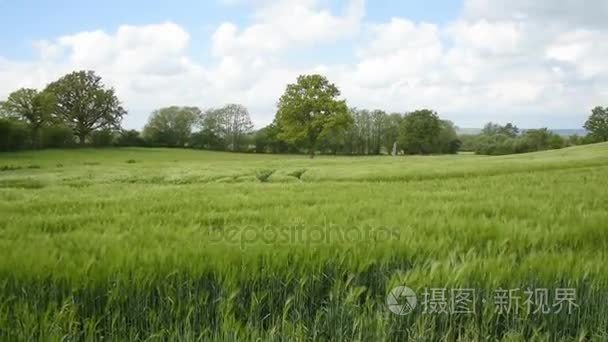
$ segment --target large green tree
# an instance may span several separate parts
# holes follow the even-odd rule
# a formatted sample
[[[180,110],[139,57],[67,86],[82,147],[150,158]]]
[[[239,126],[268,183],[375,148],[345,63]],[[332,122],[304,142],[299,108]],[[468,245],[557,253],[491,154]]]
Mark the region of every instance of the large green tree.
[[[192,129],[196,122],[200,120],[201,114],[200,108],[194,107],[184,107],[172,106],[155,110],[150,117],[143,131],[144,138],[152,144],[157,145],[175,147],[184,147],[190,140]]]
[[[315,74],[313,75],[303,75],[299,76],[296,83],[288,85],[285,92],[279,100],[276,122],[280,130],[280,138],[288,142],[305,144],[308,149],[311,158],[313,158],[319,142],[326,136],[334,132],[338,129],[344,129],[352,124],[352,118],[348,113],[348,109],[344,100],[339,100],[340,93],[339,89],[322,75]]]
[[[85,143],[87,137],[95,130],[102,129],[119,128],[122,118],[127,113],[118,99],[113,88],[108,88],[102,83],[102,79],[92,71],[77,71],[66,75],[48,86],[46,90],[53,93],[57,102],[55,113],[58,119],[70,127],[78,138],[81,145]]]
[[[40,130],[43,125],[48,122],[55,107],[55,98],[52,93],[46,91],[40,92],[36,89],[22,88],[10,94],[7,100],[1,104],[2,108],[6,115],[15,117],[26,122],[30,130],[32,143],[35,148],[38,148],[40,144]]]
[[[584,128],[589,131],[591,136],[597,141],[608,141],[608,107],[604,108],[598,106],[593,109],[592,113],[584,125]]]
[[[441,131],[441,122],[436,112],[426,109],[422,109],[407,114],[404,118],[401,123],[399,135],[399,142],[402,150],[407,154],[423,154],[436,153],[437,142]]]

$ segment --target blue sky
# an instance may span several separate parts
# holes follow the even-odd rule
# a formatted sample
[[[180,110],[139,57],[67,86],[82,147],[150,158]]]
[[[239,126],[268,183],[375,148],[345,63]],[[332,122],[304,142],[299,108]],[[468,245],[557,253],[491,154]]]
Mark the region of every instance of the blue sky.
[[[248,24],[253,7],[246,4],[212,1],[122,0],[88,1],[70,0],[43,1],[25,0],[0,0],[0,11],[2,15],[0,35],[0,56],[11,58],[33,58],[32,42],[70,34],[75,32],[97,30],[112,31],[122,24],[141,25],[170,21],[178,23],[193,34],[193,50],[203,58],[207,58],[209,44],[208,37],[215,27],[226,20],[241,24]],[[409,17],[418,21],[424,21],[444,23],[456,18],[461,10],[462,2],[457,0],[430,0],[426,1],[410,0],[375,0],[373,6],[368,5],[366,16],[368,20],[380,22],[395,16]],[[325,2],[329,9],[340,11],[342,1],[331,0]]]
[[[89,2],[70,0],[44,1],[20,0],[0,0],[0,78],[0,99],[19,87],[39,87],[74,69],[93,69],[100,73],[108,85],[116,88],[130,113],[124,125],[141,129],[152,109],[167,105],[197,105],[205,109],[231,102],[242,103],[248,107],[257,126],[262,126],[273,119],[275,102],[286,85],[302,73],[321,72],[339,86],[350,105],[401,112],[429,106],[461,127],[481,127],[486,121],[513,122],[523,127],[579,128],[592,106],[605,104],[608,99],[608,67],[604,61],[608,58],[608,49],[601,46],[608,37],[608,6],[604,0],[591,0],[584,9],[573,0],[558,4],[550,0],[432,0],[428,1],[352,0],[301,0],[119,1]]]
[[[212,27],[227,19],[245,23],[247,16],[247,9],[243,7],[225,5],[220,2],[208,1],[174,1],[151,0],[145,1],[141,0],[123,1],[117,0],[95,1],[64,0],[50,1],[18,0],[2,0],[0,4],[0,10],[3,14],[2,27],[0,33],[3,43],[0,51],[2,55],[16,58],[31,57],[32,52],[31,45],[33,41],[66,35],[82,31],[90,31],[100,29],[107,31],[112,31],[122,24],[141,25],[169,21],[177,22],[192,33],[210,31]],[[201,43],[205,43],[206,37],[201,36]]]

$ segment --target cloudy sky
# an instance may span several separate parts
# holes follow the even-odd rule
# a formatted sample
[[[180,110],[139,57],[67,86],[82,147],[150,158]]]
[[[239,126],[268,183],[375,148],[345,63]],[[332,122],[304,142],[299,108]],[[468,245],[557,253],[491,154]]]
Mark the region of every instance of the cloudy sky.
[[[240,102],[248,107],[257,127],[272,121],[277,100],[287,84],[303,73],[322,73],[339,86],[350,106],[403,112],[419,108],[432,108],[461,127],[481,127],[486,121],[513,122],[521,127],[580,128],[593,105],[608,105],[608,0],[342,0],[209,0],[205,1],[125,0],[88,1],[76,0],[35,1],[31,0],[0,0],[0,99],[19,87],[42,87],[63,74],[76,69],[95,69],[109,85],[115,87],[129,114],[123,125],[130,128],[141,128],[154,108],[171,105],[194,105],[205,108]]]

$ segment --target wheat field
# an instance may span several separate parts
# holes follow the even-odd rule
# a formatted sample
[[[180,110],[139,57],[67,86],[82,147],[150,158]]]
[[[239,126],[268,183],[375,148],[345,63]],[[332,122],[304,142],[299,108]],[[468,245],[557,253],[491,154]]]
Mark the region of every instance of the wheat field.
[[[393,157],[319,157],[311,160],[304,156],[239,154],[179,149],[93,149],[51,150],[0,154],[0,340],[362,340],[466,341],[473,340],[608,340],[608,144],[597,144],[544,152],[496,157],[469,155]],[[424,298],[429,289],[472,289],[475,294],[470,313],[432,312]],[[407,314],[392,313],[386,298],[396,286],[407,286],[417,294],[417,305]],[[551,313],[526,309],[526,290],[548,289]],[[558,311],[556,297],[562,288],[576,290],[575,306],[570,312]],[[507,311],[498,311],[497,296],[504,289],[520,290]],[[452,300],[434,297],[436,305]]]

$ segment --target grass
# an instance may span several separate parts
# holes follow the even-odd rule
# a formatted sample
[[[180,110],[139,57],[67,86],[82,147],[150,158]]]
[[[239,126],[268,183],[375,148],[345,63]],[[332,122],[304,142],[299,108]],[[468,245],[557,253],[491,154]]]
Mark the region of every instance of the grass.
[[[268,169],[264,169],[262,170],[258,170],[256,173],[256,178],[261,182],[267,182],[272,175],[275,171],[275,170]]]
[[[64,339],[173,340],[407,340],[608,340],[608,253],[608,143],[521,155],[492,157],[470,155],[415,157],[321,157],[239,154],[170,149],[110,149],[54,150],[0,154],[0,165],[10,165],[0,176],[0,340]],[[523,312],[498,313],[491,303],[496,289],[549,288],[552,299],[557,288],[576,288],[578,308],[571,313],[538,314]],[[423,314],[421,304],[425,288],[475,288],[478,299],[473,314]],[[407,285],[417,293],[419,304],[412,314],[401,316],[389,312],[386,303],[387,294],[397,285]]]

